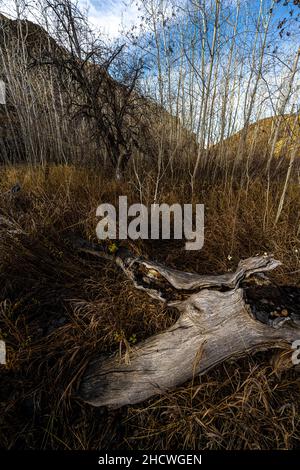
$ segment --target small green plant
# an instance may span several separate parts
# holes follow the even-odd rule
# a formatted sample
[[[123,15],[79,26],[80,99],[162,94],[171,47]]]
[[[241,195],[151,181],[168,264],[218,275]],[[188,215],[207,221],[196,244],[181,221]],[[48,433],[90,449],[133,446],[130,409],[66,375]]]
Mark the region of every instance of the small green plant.
[[[136,344],[137,340],[136,334],[132,334],[129,339],[129,342],[132,344]]]
[[[108,246],[108,249],[109,253],[114,254],[117,252],[118,248],[117,244],[113,242]]]

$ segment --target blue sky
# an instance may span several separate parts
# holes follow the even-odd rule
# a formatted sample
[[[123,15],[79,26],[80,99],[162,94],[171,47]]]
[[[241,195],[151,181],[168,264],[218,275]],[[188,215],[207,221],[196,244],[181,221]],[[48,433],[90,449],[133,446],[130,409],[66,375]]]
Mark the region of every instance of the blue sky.
[[[140,14],[138,7],[140,0],[78,0],[80,8],[88,12],[89,21],[95,28],[100,30],[112,38],[118,37],[123,25],[125,29],[128,29],[135,24],[140,22],[139,18]],[[13,17],[15,12],[14,0],[0,0],[0,11]],[[247,5],[249,13],[259,10],[259,0],[241,0],[241,3]],[[282,7],[283,0],[280,6],[276,5],[276,13],[279,17],[282,13],[288,16],[288,7]],[[237,0],[223,0],[223,4],[235,6]],[[264,0],[265,8],[270,4],[270,0]]]

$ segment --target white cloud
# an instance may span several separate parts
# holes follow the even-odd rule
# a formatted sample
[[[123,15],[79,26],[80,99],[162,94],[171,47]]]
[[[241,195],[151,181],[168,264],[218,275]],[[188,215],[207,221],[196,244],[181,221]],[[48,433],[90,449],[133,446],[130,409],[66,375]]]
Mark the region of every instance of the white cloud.
[[[16,14],[14,2],[12,0],[8,0],[4,3],[3,1],[0,1],[0,12],[9,17],[15,17]]]
[[[138,21],[139,13],[137,2],[132,2],[129,0],[126,2],[122,0],[79,0],[79,5],[83,10],[87,10],[90,24],[103,33],[108,35],[109,37],[114,38],[120,35],[122,28],[129,29]]]
[[[139,1],[123,0],[79,0],[78,3],[80,9],[87,13],[88,19],[91,26],[112,38],[119,36],[122,28],[129,29],[137,22],[139,15],[138,5]],[[14,0],[0,0],[0,12],[11,18],[16,18],[16,9]],[[29,19],[33,21],[35,20],[34,16],[29,15]]]

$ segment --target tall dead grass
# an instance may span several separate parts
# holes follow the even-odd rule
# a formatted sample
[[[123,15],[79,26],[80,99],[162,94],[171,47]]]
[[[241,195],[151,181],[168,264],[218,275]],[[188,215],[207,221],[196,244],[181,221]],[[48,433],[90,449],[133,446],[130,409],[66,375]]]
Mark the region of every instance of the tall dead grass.
[[[102,201],[116,203],[118,195],[127,195],[131,202],[139,201],[140,192],[133,173],[126,182],[111,181],[104,175],[71,166],[51,166],[45,176],[44,168],[25,166],[0,168],[0,338],[6,340],[8,364],[1,367],[0,410],[0,441],[3,448],[34,449],[106,449],[110,448],[173,449],[287,449],[299,447],[300,427],[300,382],[297,373],[284,358],[290,352],[259,354],[222,365],[207,374],[161,397],[156,397],[144,403],[116,411],[93,408],[78,401],[74,394],[83,370],[96,351],[108,352],[122,349],[172,325],[179,314],[136,290],[114,265],[76,252],[69,240],[69,235],[78,235],[95,240],[96,208]],[[290,184],[285,200],[285,209],[275,229],[274,223],[282,182],[273,180],[269,201],[268,222],[264,228],[261,215],[265,205],[265,181],[257,176],[246,189],[238,186],[227,190],[224,185],[198,179],[194,202],[205,203],[205,246],[200,252],[187,252],[179,240],[125,242],[135,252],[177,268],[202,273],[216,273],[234,269],[239,259],[265,252],[271,252],[285,263],[273,276],[279,282],[300,285],[299,201],[298,184]],[[190,192],[189,178],[178,173],[178,186],[169,185],[171,176],[160,181],[160,202],[189,202]],[[155,175],[149,171],[143,181],[145,203],[152,202],[155,192]],[[9,190],[18,181],[22,189],[14,194]]]

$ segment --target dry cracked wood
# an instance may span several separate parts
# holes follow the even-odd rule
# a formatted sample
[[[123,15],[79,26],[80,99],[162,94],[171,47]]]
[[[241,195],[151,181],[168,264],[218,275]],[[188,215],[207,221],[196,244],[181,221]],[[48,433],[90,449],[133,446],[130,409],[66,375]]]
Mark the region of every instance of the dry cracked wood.
[[[293,307],[293,314],[284,311],[284,317],[264,323],[258,320],[245,300],[246,280],[254,276],[260,276],[282,264],[269,256],[249,258],[240,262],[236,271],[222,275],[205,276],[173,270],[162,265],[135,257],[126,251],[119,251],[114,258],[117,263],[132,280],[137,288],[145,290],[150,295],[177,307],[181,314],[179,320],[170,328],[164,332],[153,336],[133,347],[130,352],[129,361],[121,360],[118,354],[106,357],[99,353],[89,365],[82,379],[77,396],[93,406],[109,406],[115,408],[144,401],[151,396],[165,392],[192,378],[196,374],[201,374],[225,360],[272,347],[283,347],[300,338],[300,306]],[[83,251],[93,252],[95,247],[91,249],[84,246]]]

